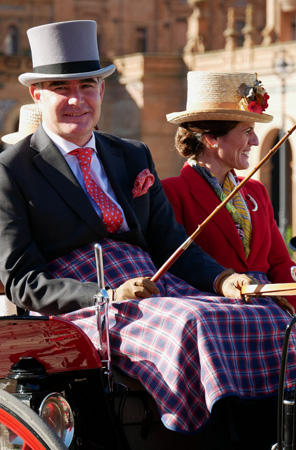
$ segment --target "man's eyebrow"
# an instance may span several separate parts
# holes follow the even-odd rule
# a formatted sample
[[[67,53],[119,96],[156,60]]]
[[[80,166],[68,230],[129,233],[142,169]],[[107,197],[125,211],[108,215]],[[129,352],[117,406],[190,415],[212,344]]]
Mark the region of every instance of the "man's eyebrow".
[[[60,80],[54,80],[56,81],[52,81],[49,83],[49,87],[53,87],[62,85],[66,85],[67,83],[66,81]]]
[[[49,88],[50,88],[58,86],[65,86],[67,85],[69,80],[54,80],[50,82],[49,83]],[[85,79],[80,79],[79,81],[81,84],[85,83],[89,83],[98,84],[98,82],[97,78],[87,78]]]
[[[84,79],[81,79],[80,82],[82,83],[86,82],[89,83],[93,83],[98,84],[98,79],[96,78],[88,78]]]

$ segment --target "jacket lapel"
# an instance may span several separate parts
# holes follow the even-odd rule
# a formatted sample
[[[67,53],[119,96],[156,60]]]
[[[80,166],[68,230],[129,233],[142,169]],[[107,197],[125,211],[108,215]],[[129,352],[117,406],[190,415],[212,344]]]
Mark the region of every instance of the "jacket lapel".
[[[260,195],[259,188],[256,193],[256,200],[254,195],[253,202],[248,196],[246,191],[244,197],[249,207],[251,217],[252,227],[252,237],[250,250],[250,254],[248,259],[248,263],[251,267],[254,262],[258,257],[258,253],[260,253],[263,242],[267,242],[261,237],[267,232],[266,225],[267,221],[262,219],[262,211],[258,210],[255,206],[254,201],[255,200],[258,208],[260,208],[259,201]]]
[[[104,236],[108,234],[102,222],[96,213],[88,199],[61,153],[49,138],[40,126],[31,139],[31,147],[38,151],[34,159],[34,163],[39,170],[52,186],[72,209],[81,216],[84,221],[98,233]]]
[[[203,209],[208,217],[220,204],[220,202],[215,192],[209,188],[207,181],[196,172],[193,168],[188,165],[182,169],[182,174],[186,179],[189,185],[192,197],[196,199],[197,204]],[[234,223],[230,215],[224,207],[215,214],[212,219],[211,219],[224,235],[232,248],[236,251],[238,255],[244,262],[246,261],[243,246],[238,234]]]
[[[103,135],[96,133],[96,142],[98,154],[106,172],[106,174],[116,196],[118,203],[120,204],[124,211],[128,225],[132,229],[139,226],[134,211],[134,201],[131,190],[131,182],[122,149],[116,141],[111,138],[106,139]]]

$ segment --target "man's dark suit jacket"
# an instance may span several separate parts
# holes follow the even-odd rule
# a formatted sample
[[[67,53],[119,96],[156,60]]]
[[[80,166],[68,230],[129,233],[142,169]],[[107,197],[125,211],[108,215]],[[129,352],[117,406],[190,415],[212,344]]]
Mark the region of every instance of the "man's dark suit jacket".
[[[97,291],[97,284],[92,282],[81,283],[72,279],[51,279],[46,270],[46,264],[54,259],[86,244],[98,242],[109,235],[61,153],[40,126],[35,133],[0,154],[0,277],[5,287],[6,295],[19,307],[48,314],[55,314],[67,312],[92,305]],[[113,238],[137,245],[149,252],[156,265],[161,266],[167,259],[187,238],[184,229],[175,221],[173,211],[165,195],[155,169],[149,149],[143,143],[123,139],[102,133],[96,133],[97,151],[116,196],[124,211],[130,231],[113,235]],[[171,272],[203,291],[213,292],[213,280],[224,268],[216,263],[197,246],[193,245],[171,266]],[[133,198],[132,191],[136,177],[143,170],[147,168],[155,175],[155,182],[145,195]]]

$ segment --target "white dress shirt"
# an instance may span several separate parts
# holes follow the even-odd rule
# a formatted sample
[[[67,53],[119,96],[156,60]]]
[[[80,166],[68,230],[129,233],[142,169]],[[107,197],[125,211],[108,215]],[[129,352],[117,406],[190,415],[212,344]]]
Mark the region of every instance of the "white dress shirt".
[[[84,181],[78,158],[74,155],[70,155],[69,152],[78,148],[76,145],[66,140],[52,132],[42,123],[44,130],[49,137],[55,144],[63,156],[83,189],[88,197],[92,205],[99,216],[102,220],[102,212],[97,204],[88,193],[84,183]],[[124,213],[121,207],[118,203],[114,192],[109,182],[102,164],[97,154],[95,138],[94,134],[92,132],[92,137],[84,147],[91,147],[94,151],[92,155],[90,174],[95,182],[116,205],[122,213],[123,217],[123,221],[119,230],[119,232],[127,231],[129,228],[126,221]]]

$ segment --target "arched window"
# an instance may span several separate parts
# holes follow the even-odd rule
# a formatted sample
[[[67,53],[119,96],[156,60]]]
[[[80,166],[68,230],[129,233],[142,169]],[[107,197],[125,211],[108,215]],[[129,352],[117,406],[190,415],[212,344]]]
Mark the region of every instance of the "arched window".
[[[13,25],[10,25],[7,30],[7,32],[4,41],[4,53],[8,55],[18,54],[18,49],[19,35],[17,27]]]

